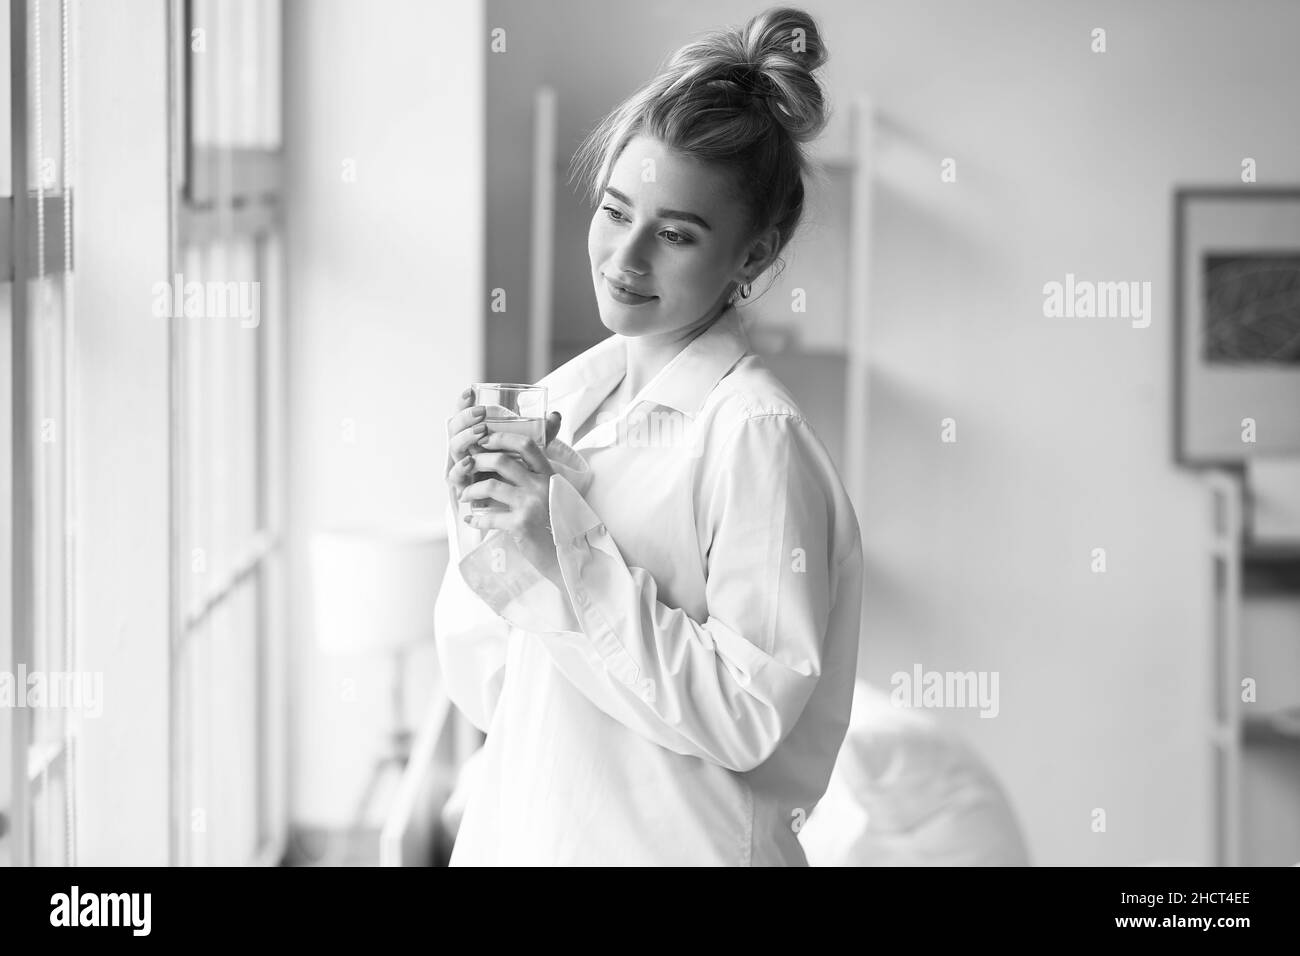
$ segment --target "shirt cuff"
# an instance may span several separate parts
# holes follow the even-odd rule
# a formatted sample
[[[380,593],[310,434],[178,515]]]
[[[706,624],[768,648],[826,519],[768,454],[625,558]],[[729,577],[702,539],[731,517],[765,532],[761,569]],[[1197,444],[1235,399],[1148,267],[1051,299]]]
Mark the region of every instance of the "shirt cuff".
[[[459,561],[458,566],[464,582],[498,615],[521,629],[536,632],[581,632],[582,626],[574,612],[569,594],[535,568],[508,533],[495,528]],[[594,478],[585,458],[568,444],[556,439],[547,445],[545,452],[555,474],[551,477],[548,490],[553,542],[558,549],[571,546],[575,536],[580,537],[587,529],[600,525],[600,521],[581,495]],[[582,530],[572,533],[568,530],[580,526]]]
[[[481,543],[470,551],[459,563],[459,570],[467,586],[479,596],[494,612],[514,626],[527,631],[538,632],[579,631],[581,627],[570,606],[568,596],[549,579],[535,568],[522,552],[511,535],[495,528]]]
[[[593,529],[598,529],[601,536],[606,532],[601,520],[569,478],[559,472],[550,479],[549,490],[549,504],[553,538],[558,548],[570,547],[577,540]]]
[[[552,654],[567,660],[575,654],[592,673],[607,675],[627,687],[640,700],[653,705],[656,695],[655,682],[643,673],[633,656],[623,647],[613,622],[628,612],[619,610],[616,595],[624,593],[631,578],[616,545],[601,519],[566,476],[557,468],[548,489],[553,539],[564,585],[563,589],[535,568],[525,557],[509,534],[496,529],[459,564],[467,584],[500,616],[519,629],[540,635]]]
[[[558,439],[554,439],[546,446],[545,453],[555,473],[564,477],[580,495],[585,495],[594,477],[587,461],[583,456],[568,444]]]

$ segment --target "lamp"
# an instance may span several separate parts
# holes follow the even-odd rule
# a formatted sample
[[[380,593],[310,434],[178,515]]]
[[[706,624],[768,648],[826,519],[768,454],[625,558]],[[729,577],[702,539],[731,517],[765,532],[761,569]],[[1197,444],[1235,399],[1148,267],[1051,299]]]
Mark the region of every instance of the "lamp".
[[[394,531],[370,529],[342,529],[317,532],[310,541],[316,643],[323,653],[333,656],[384,656],[389,659],[391,708],[384,748],[378,756],[354,814],[349,834],[354,837],[363,825],[371,801],[389,766],[396,766],[400,774],[409,757],[412,733],[407,727],[403,691],[404,661],[415,645],[434,638],[434,610],[439,587],[449,559],[446,529],[429,527]]]

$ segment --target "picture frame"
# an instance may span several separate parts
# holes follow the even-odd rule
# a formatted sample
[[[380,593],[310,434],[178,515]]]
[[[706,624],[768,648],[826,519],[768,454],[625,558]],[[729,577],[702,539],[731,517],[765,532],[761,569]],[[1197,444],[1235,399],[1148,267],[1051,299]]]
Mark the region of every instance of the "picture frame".
[[[1241,466],[1254,457],[1300,456],[1300,188],[1242,187],[1182,187],[1174,195],[1174,457],[1185,466]]]

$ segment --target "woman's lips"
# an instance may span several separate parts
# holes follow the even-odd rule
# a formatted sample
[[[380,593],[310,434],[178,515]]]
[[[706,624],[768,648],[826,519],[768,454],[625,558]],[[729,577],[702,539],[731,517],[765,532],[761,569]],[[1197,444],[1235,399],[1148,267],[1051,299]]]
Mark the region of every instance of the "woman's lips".
[[[656,298],[655,296],[646,296],[637,294],[629,291],[615,284],[606,278],[605,280],[611,296],[617,301],[623,304],[630,305],[639,305],[647,303]]]

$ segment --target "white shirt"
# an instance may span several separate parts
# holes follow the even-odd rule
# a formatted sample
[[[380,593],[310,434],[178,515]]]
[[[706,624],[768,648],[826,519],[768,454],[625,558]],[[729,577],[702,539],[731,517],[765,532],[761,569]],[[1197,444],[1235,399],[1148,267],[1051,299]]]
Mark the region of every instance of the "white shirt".
[[[615,419],[598,425],[573,446],[572,436],[626,373],[623,337],[612,335],[547,376],[548,410],[562,412],[561,431],[545,451],[557,472],[549,481],[550,519],[564,590],[533,568],[507,533],[495,529],[482,538],[448,510],[452,557],[438,598],[435,626],[444,686],[452,701],[487,737],[450,860],[453,865],[807,865],[796,833],[824,793],[849,721],[857,661],[863,568],[858,519],[826,450],[781,383],[751,351],[739,314],[731,308],[672,359]]]

